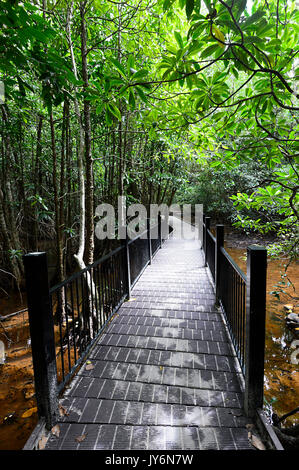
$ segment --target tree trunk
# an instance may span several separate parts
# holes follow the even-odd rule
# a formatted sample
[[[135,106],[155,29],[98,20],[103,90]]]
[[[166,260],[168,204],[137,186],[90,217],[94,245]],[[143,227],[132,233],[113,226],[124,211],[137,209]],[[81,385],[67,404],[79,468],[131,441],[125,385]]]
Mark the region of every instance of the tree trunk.
[[[86,248],[85,259],[87,264],[93,263],[94,255],[94,207],[93,200],[94,196],[93,177],[93,162],[91,154],[91,133],[90,110],[90,105],[88,100],[84,99],[84,122],[85,144],[86,179]],[[87,52],[87,34],[85,17],[87,1],[83,1],[80,5],[81,27],[81,47],[82,69],[82,75],[84,86],[84,91],[87,92],[89,84],[88,81]]]

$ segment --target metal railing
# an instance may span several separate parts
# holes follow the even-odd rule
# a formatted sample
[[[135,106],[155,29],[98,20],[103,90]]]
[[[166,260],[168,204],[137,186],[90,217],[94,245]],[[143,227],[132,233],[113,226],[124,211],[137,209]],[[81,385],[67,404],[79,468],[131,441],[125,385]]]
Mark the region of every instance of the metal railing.
[[[210,229],[210,219],[209,217],[205,217],[204,223],[203,238],[203,244],[205,256],[205,263],[209,268],[212,275],[214,282],[215,280],[215,251],[216,239],[212,233]]]
[[[247,248],[247,275],[243,272],[224,248],[224,225],[216,225],[216,236],[213,235],[210,229],[210,217],[203,217],[203,247],[205,264],[210,270],[214,282],[216,298],[216,306],[220,307],[226,322],[232,343],[241,369],[245,384],[244,407],[248,416],[253,416],[258,408],[263,408],[264,355],[265,341],[266,284],[267,260],[267,250],[261,246],[252,245]]]
[[[166,238],[161,232],[161,218],[159,215],[157,223],[151,224],[148,219],[145,229],[132,240],[127,236],[121,246],[82,270],[75,273],[67,279],[49,289],[47,257],[46,252],[29,253],[23,257],[25,270],[28,308],[37,405],[39,417],[44,417],[48,430],[56,421],[58,411],[57,397],[78,369],[102,331],[126,298],[130,298],[131,290]],[[173,230],[169,227],[168,234]]]
[[[58,385],[59,391],[63,388],[76,369],[80,365],[88,350],[103,328],[127,296],[127,280],[124,267],[126,262],[124,247],[120,247],[81,271],[76,273],[66,280],[50,289],[51,310],[54,316],[54,331],[56,350],[56,361]]]
[[[220,247],[220,256],[219,291],[219,299],[228,327],[235,350],[244,376],[245,374],[245,341],[246,297],[246,277],[244,274],[224,248]]]

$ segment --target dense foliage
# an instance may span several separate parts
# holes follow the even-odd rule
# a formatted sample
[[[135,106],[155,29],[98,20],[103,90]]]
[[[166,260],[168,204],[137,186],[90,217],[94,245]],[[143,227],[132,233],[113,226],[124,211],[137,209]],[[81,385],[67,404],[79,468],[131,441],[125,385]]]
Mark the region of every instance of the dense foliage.
[[[109,247],[96,245],[94,240],[95,206],[102,202],[117,204],[117,195],[126,194],[128,202],[157,203],[185,202],[204,203],[206,212],[251,230],[277,232],[295,257],[298,243],[298,95],[296,90],[298,41],[298,14],[293,1],[277,0],[248,2],[244,0],[214,1],[187,0],[71,1],[36,0],[32,2],[1,1],[0,78],[5,87],[5,102],[1,106],[0,207],[2,287],[9,278],[20,284],[23,278],[22,253],[40,248],[42,240],[55,240],[57,256],[57,280],[63,278],[75,259],[80,268]]]

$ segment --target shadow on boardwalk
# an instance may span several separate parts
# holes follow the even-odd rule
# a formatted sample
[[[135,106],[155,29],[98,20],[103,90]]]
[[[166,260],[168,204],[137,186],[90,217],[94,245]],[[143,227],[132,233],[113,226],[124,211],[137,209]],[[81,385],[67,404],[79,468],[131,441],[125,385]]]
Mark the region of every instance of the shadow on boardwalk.
[[[175,229],[172,237],[166,242],[134,287],[131,300],[123,304],[90,353],[88,359],[94,367],[90,370],[83,366],[60,401],[68,414],[60,418],[59,426],[60,432],[59,437],[51,435],[45,449],[90,449],[137,450],[173,449],[188,450],[227,449],[232,450],[251,449],[246,428],[247,421],[242,410],[242,395],[235,367],[235,362],[221,316],[214,306],[215,299],[213,286],[203,262],[203,257],[197,240],[181,240]],[[186,225],[189,234],[192,227]]]

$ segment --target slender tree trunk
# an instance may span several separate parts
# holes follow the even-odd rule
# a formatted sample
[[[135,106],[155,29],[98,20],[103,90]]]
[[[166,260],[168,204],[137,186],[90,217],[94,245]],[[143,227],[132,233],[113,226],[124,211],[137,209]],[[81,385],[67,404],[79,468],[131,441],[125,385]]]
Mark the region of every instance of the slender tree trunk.
[[[79,229],[79,244],[77,253],[74,256],[80,269],[84,269],[86,266],[83,258],[85,247],[85,222],[86,218],[85,199],[85,179],[83,162],[84,156],[84,149],[86,141],[86,136],[82,121],[77,95],[77,91],[75,87],[74,94],[74,100],[75,112],[79,127],[79,140],[78,157],[79,189],[80,224]],[[95,286],[89,272],[86,272],[86,281],[89,293],[87,301],[87,309],[84,309],[84,322],[90,326],[87,327],[90,332],[91,336],[93,336],[97,327],[97,321],[91,305],[91,298],[96,299],[97,294]],[[71,57],[73,72],[77,80],[78,78],[77,68],[73,48],[71,33],[71,27],[73,7],[73,1],[67,11],[67,38]]]
[[[62,229],[59,218],[59,202],[58,193],[57,170],[57,159],[56,146],[55,131],[52,111],[50,114],[51,144],[53,161],[53,175],[52,180],[54,195],[55,226],[56,234],[56,243],[57,265],[57,274],[59,283],[64,280],[63,257],[63,250]],[[58,292],[58,304],[56,312],[56,318],[61,320],[65,317],[65,296],[64,289],[60,289]]]
[[[121,119],[118,124],[118,147],[119,169],[119,179],[118,190],[119,196],[122,196],[124,192],[123,177],[123,163],[122,140],[122,123],[123,119],[121,102],[120,100],[118,105],[121,115]],[[122,56],[121,52],[122,42],[121,34],[122,26],[122,20],[121,16],[122,12],[122,5],[120,2],[117,7],[118,7],[118,35],[117,48],[118,60],[121,64]]]
[[[92,264],[94,257],[94,209],[93,200],[94,196],[93,177],[93,160],[91,154],[91,133],[90,110],[90,105],[88,100],[84,99],[84,122],[85,144],[86,179],[86,246],[85,248],[86,252],[85,257],[87,264]],[[82,75],[85,93],[87,92],[89,84],[88,79],[87,52],[87,33],[85,17],[87,1],[83,1],[80,5],[81,27],[81,46],[82,68]]]
[[[11,273],[15,281],[18,289],[22,281],[22,275],[17,261],[15,257],[8,255],[13,250],[13,246],[11,243],[4,211],[4,199],[2,191],[0,187],[0,227],[2,235],[4,242],[4,250],[7,254],[7,260],[10,266]]]
[[[42,150],[41,142],[41,138],[43,121],[43,116],[39,116],[38,121],[37,131],[36,154],[34,173],[34,181],[35,193],[40,195],[41,183],[41,162],[40,162]],[[34,222],[33,221],[34,240],[35,250],[38,251],[38,229],[37,210],[36,203],[33,209],[33,214]]]
[[[6,158],[5,179],[6,199],[5,203],[6,211],[8,219],[8,225],[10,229],[11,250],[21,250],[21,244],[19,238],[19,233],[17,229],[16,220],[15,205],[15,201],[13,197],[11,186],[11,176],[13,160],[13,154],[10,139],[10,135],[7,131],[4,137],[4,146]],[[19,267],[16,273],[16,278],[18,275],[22,276],[24,271],[22,261],[20,257],[16,256],[14,259],[14,264]],[[2,114],[4,122],[8,128],[9,121],[7,110],[2,105]],[[3,199],[3,206],[4,204],[4,197]],[[3,192],[2,195],[3,198]]]
[[[85,143],[84,130],[82,123],[81,114],[77,97],[77,91],[75,87],[74,92],[74,107],[79,129],[79,144],[77,153],[77,157],[79,190],[79,243],[77,252],[74,256],[80,269],[85,269],[85,264],[83,258],[85,247],[85,184],[83,160],[84,156],[84,147]],[[73,72],[77,81],[78,79],[77,67],[74,54],[73,45],[71,34],[71,26],[73,11],[73,1],[67,11],[67,37],[71,58]]]

